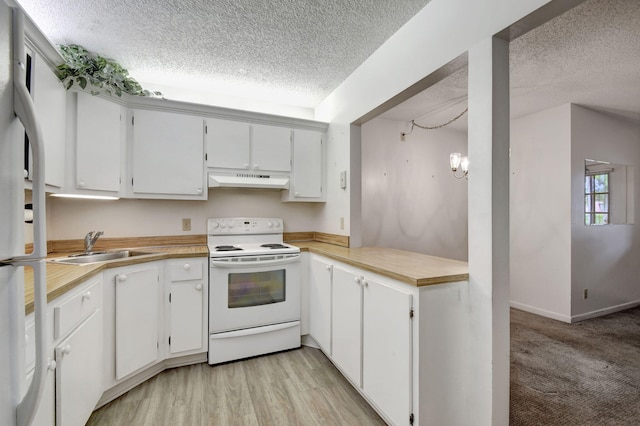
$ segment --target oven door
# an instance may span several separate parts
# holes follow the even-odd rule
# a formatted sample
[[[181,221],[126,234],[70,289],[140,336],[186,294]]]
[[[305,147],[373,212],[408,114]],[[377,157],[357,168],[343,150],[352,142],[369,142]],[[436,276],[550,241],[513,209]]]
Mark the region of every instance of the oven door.
[[[245,257],[210,259],[210,286],[209,333],[216,333],[300,320],[300,254],[289,254],[276,256],[249,256]]]

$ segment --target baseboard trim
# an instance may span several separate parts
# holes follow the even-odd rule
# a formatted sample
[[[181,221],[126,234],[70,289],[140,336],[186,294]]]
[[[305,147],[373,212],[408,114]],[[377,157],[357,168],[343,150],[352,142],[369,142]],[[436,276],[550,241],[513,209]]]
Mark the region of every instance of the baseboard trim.
[[[572,323],[572,317],[554,312],[535,307],[517,302],[511,301],[510,304],[511,307],[517,309],[545,317],[567,323]]]
[[[577,322],[589,319],[603,316],[640,306],[640,300],[637,300],[610,307],[599,309],[585,313],[571,316],[571,322]]]

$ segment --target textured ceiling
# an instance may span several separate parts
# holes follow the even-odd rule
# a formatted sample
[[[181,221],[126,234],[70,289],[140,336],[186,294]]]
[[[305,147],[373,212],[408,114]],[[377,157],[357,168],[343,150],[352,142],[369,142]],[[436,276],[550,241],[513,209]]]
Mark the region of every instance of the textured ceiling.
[[[388,38],[427,4],[428,0],[112,0],[17,0],[53,44],[77,44],[118,61],[148,89],[155,90],[150,84],[180,87],[198,87],[208,91],[274,100],[304,107],[315,107]]]
[[[510,46],[511,117],[515,118],[570,102],[607,112],[615,113],[640,120],[640,0],[589,0],[551,21],[513,41]],[[420,124],[431,126],[444,123],[466,108],[467,84],[467,71],[465,68],[382,115],[386,118],[404,121],[415,119]],[[461,130],[466,129],[466,116],[450,127]]]

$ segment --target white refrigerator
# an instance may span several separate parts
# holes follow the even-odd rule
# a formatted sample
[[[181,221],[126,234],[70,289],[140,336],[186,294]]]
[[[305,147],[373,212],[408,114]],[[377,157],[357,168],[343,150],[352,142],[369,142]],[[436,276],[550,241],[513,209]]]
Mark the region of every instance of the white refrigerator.
[[[0,0],[0,340],[0,425],[29,425],[42,393],[42,386],[46,373],[46,350],[44,342],[46,295],[46,247],[43,138],[35,114],[35,110],[25,84],[24,14],[12,0]],[[34,268],[36,357],[35,374],[30,383],[25,382],[25,361],[24,267]],[[34,248],[32,253],[25,254],[24,227],[24,131],[28,134],[33,161],[32,176],[32,200],[34,212]]]

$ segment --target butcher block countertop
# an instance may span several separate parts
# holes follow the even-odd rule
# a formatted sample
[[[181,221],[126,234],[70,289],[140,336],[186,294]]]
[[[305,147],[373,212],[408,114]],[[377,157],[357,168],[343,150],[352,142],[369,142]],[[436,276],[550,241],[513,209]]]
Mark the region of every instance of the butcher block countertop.
[[[188,246],[146,247],[136,247],[135,251],[150,253],[146,255],[87,264],[67,264],[47,262],[47,301],[49,302],[64,294],[93,276],[107,268],[120,267],[140,263],[173,258],[207,257],[208,249],[206,245],[192,245]],[[25,315],[34,311],[33,272],[32,268],[25,268]],[[65,257],[71,253],[54,253],[47,257],[52,258]]]
[[[325,243],[311,242],[291,242],[291,244],[298,246],[304,251],[315,253],[376,273],[386,276],[417,286],[423,286],[468,280],[468,266],[466,262],[388,248],[374,247],[350,248]]]

